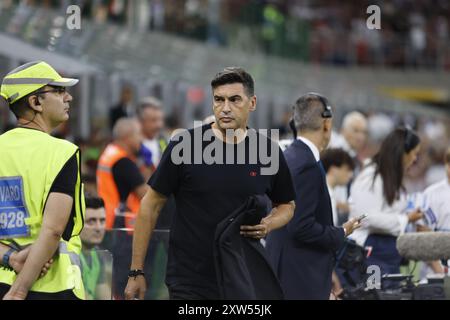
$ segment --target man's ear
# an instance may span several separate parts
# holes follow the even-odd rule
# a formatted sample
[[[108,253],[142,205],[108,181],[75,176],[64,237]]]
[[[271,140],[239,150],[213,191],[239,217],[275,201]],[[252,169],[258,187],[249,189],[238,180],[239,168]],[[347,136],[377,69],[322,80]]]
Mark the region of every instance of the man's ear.
[[[332,130],[332,122],[331,118],[327,118],[325,119],[324,120],[324,124],[323,128],[324,132],[328,132]]]
[[[249,99],[251,99],[250,103],[251,102],[249,109],[251,111],[255,111],[256,109],[256,107],[257,99],[255,95],[254,95]]]
[[[28,101],[30,108],[37,112],[42,112],[42,108],[41,104],[37,95],[33,95],[29,97],[28,96]]]

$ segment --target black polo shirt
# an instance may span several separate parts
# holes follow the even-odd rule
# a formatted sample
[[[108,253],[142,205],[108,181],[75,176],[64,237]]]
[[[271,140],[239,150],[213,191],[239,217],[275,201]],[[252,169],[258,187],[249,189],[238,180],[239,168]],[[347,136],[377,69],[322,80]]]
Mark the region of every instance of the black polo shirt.
[[[166,196],[173,194],[176,202],[176,211],[171,228],[166,282],[168,286],[187,286],[191,288],[196,288],[206,297],[214,298],[218,296],[217,284],[213,256],[213,245],[216,226],[244,202],[251,195],[266,195],[274,203],[286,203],[295,199],[295,193],[290,173],[281,150],[277,144],[257,132],[258,145],[264,142],[269,150],[270,144],[276,144],[274,154],[270,157],[278,157],[279,167],[277,172],[271,175],[261,175],[261,168],[270,166],[263,165],[258,156],[256,163],[252,164],[249,149],[255,150],[255,141],[249,139],[249,135],[238,147],[245,147],[245,162],[241,164],[205,164],[204,161],[200,164],[193,163],[194,154],[200,150],[204,152],[206,148],[213,143],[223,143],[223,158],[225,163],[228,152],[225,143],[213,136],[211,141],[200,141],[201,149],[195,148],[194,129],[188,131],[192,141],[191,164],[175,164],[171,151],[178,152],[181,142],[172,140],[163,154],[161,161],[148,183],[156,191]],[[201,127],[201,133],[211,128],[211,124]],[[234,150],[234,159],[237,159],[237,145],[231,145]]]

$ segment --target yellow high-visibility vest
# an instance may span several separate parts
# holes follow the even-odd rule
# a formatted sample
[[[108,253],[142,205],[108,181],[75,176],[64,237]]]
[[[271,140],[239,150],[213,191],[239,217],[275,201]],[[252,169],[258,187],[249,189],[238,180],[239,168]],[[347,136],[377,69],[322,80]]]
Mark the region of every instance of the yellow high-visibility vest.
[[[74,197],[75,216],[70,217],[73,221],[73,228],[70,239],[65,240],[61,239],[58,250],[54,257],[54,262],[45,276],[36,280],[30,290],[34,292],[54,293],[71,289],[78,298],[84,299],[84,289],[81,276],[80,263],[81,241],[79,235],[83,227],[85,206],[80,173],[80,153],[78,147],[68,141],[55,138],[41,131],[24,128],[17,128],[0,135],[0,242],[14,247],[14,242],[20,246],[32,245],[37,239],[42,225],[44,209],[52,184],[63,167],[70,158],[76,154],[78,165],[77,179]],[[0,282],[11,285],[17,277],[14,271],[0,267]]]

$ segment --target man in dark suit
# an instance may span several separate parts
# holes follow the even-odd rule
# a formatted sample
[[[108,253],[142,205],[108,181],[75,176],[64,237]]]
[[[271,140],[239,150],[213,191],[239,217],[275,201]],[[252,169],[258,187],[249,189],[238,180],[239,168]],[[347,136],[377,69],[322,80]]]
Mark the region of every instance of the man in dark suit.
[[[125,117],[132,117],[136,114],[132,104],[133,98],[133,92],[131,87],[126,86],[121,90],[121,95],[120,102],[116,105],[110,108],[109,113],[110,127],[111,131],[118,119]]]
[[[350,220],[341,227],[333,227],[331,202],[327,187],[324,170],[319,157],[320,151],[327,147],[330,139],[332,126],[332,112],[326,98],[315,93],[308,93],[298,99],[294,107],[293,125],[295,125],[296,139],[285,151],[286,160],[291,172],[296,192],[296,206],[293,219],[283,228],[273,231],[267,238],[266,246],[270,260],[279,278],[286,298],[291,299],[329,299],[331,290],[331,278],[335,260],[335,253],[342,245],[346,236],[352,233],[355,228],[359,227],[359,220]]]

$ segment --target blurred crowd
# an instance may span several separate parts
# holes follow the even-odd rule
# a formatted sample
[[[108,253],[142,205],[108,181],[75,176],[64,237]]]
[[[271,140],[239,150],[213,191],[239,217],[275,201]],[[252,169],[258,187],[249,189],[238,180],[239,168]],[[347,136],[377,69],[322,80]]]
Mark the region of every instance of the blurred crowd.
[[[309,1],[305,0],[231,0],[223,1],[201,0],[177,0],[165,1],[159,0],[137,1],[122,0],[70,1],[35,0],[4,0],[2,6],[7,7],[11,5],[34,6],[59,10],[64,14],[68,4],[78,4],[82,11],[82,15],[99,23],[117,23],[143,31],[157,30],[218,45],[237,47],[243,50],[268,54],[316,63],[338,65],[371,65],[391,67],[412,67],[450,70],[450,45],[449,32],[450,0],[428,1],[397,0],[393,1],[349,1],[343,2],[332,0]],[[369,30],[366,24],[369,15],[366,11],[370,5],[378,5],[380,9],[380,30]]]
[[[425,117],[410,113],[400,113],[376,110],[367,111],[349,110],[333,104],[337,114],[342,114],[341,120],[336,119],[329,148],[328,162],[323,158],[326,170],[330,175],[328,179],[330,192],[332,196],[334,220],[335,225],[340,225],[349,218],[350,208],[348,200],[349,195],[348,182],[356,178],[364,166],[379,150],[381,144],[390,133],[400,126],[408,126],[420,135],[421,146],[417,159],[404,176],[404,184],[409,194],[420,193],[431,185],[442,180],[446,175],[444,157],[450,144],[450,122],[448,118]],[[126,196],[133,194],[148,180],[158,165],[161,156],[174,131],[184,126],[192,128],[193,124],[181,123],[175,114],[166,114],[166,106],[156,97],[146,97],[137,101],[132,87],[124,84],[119,100],[108,108],[109,122],[106,128],[94,125],[89,138],[83,139],[75,136],[68,126],[60,126],[53,135],[71,140],[80,147],[82,164],[81,170],[86,193],[91,197],[105,198],[99,187],[99,173],[104,165],[103,159],[112,145],[121,146],[131,154],[136,156],[135,162],[140,172],[141,177],[134,180],[128,170],[122,177],[125,181],[117,185],[127,185]],[[106,205],[106,234],[105,239],[98,248],[108,249],[113,255],[113,264],[112,285],[112,294],[115,299],[122,299],[125,283],[123,274],[127,272],[131,256],[131,237],[128,233],[133,227],[133,222],[127,222],[125,213],[125,223],[118,225],[108,221],[111,216]],[[163,282],[167,255],[167,234],[175,208],[173,203],[168,205],[158,221],[156,237],[151,245],[148,265],[153,272],[151,288],[146,298],[151,299],[167,299],[167,291]],[[290,110],[286,110],[281,123],[272,123],[271,128],[280,129],[280,144],[282,148],[292,142],[292,133],[289,124],[292,114]],[[213,122],[214,118],[210,116],[196,121]],[[336,171],[336,166],[343,164],[345,169]],[[14,127],[9,125],[4,131]],[[104,203],[111,203],[111,198]],[[345,167],[345,163],[352,164]]]
[[[431,116],[424,117],[414,113],[400,113],[392,111],[376,109],[362,110],[352,110],[345,106],[333,106],[341,117],[335,124],[330,147],[342,147],[361,163],[370,158],[378,151],[381,142],[395,127],[406,125],[416,131],[421,138],[422,146],[417,162],[411,167],[405,179],[406,188],[410,192],[416,192],[424,189],[441,178],[445,170],[443,162],[444,155],[450,142],[450,119]],[[123,117],[139,117],[144,135],[142,139],[155,139],[156,136],[169,140],[174,130],[184,127],[192,127],[194,123],[183,123],[176,112],[168,114],[166,106],[156,97],[146,97],[137,102],[132,86],[124,85],[119,100],[110,107],[107,127],[92,123],[91,135],[86,139],[77,136],[69,126],[63,124],[57,129],[56,136],[70,139],[80,146],[82,153],[83,173],[85,177],[86,189],[96,195],[95,176],[98,160],[105,147],[112,139],[112,129],[117,120]],[[284,110],[280,123],[272,119],[270,127],[279,130],[281,140],[291,139],[292,135],[289,125],[291,111],[280,106],[279,109]],[[153,150],[152,162],[157,165],[160,154],[154,142],[146,142]],[[148,111],[143,114],[139,111],[149,105],[158,105],[158,111]],[[13,125],[4,125],[1,131],[9,130]],[[355,112],[361,116],[354,117]],[[207,121],[215,121],[210,117]],[[194,119],[200,122],[204,119]]]

